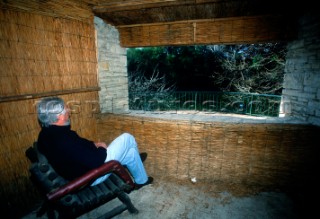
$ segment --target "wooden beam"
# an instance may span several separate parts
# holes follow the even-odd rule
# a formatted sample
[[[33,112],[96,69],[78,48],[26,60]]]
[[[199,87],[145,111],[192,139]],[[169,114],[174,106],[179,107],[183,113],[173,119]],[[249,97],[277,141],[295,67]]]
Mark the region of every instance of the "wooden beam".
[[[196,0],[142,0],[134,1],[130,0],[128,1],[110,0],[112,1],[105,2],[93,7],[93,11],[96,13],[107,13],[121,11],[137,10],[150,8],[165,7],[181,5],[187,5],[196,3]]]
[[[63,90],[54,91],[39,93],[29,94],[10,96],[4,97],[0,97],[0,103],[2,102],[6,102],[23,100],[32,99],[50,96],[64,95],[68,94],[77,93],[87,92],[100,91],[100,87],[90,87],[86,88],[79,88],[75,89]]]

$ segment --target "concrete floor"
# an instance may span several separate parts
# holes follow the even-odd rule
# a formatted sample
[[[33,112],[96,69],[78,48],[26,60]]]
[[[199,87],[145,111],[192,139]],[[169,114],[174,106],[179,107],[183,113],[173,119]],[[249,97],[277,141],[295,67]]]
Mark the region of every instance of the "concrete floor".
[[[212,218],[217,219],[249,219],[253,218],[264,219],[281,219],[298,218],[294,213],[293,202],[286,194],[277,192],[260,192],[248,195],[235,195],[229,192],[222,190],[215,186],[202,186],[197,183],[187,182],[169,182],[166,180],[155,180],[154,184],[146,186],[136,191],[131,192],[129,195],[136,208],[140,211],[138,214],[133,215],[126,211],[115,217],[115,219],[151,219],[155,218],[166,219],[208,219]],[[78,218],[80,219],[92,219],[100,216],[109,209],[119,204],[119,200],[114,200]],[[27,219],[36,218],[35,213],[34,211],[21,219]],[[47,218],[43,216],[41,219]]]

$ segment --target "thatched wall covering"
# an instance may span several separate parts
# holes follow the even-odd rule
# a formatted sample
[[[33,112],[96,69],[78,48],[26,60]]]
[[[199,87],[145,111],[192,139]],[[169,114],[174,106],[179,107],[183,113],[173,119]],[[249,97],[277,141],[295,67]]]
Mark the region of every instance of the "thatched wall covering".
[[[46,91],[70,89],[84,87],[97,86],[95,41],[94,32],[94,26],[78,21],[64,19],[60,19],[25,13],[20,13],[9,11],[0,11],[0,21],[1,29],[0,36],[1,42],[0,46],[1,82],[1,96],[18,95],[23,94],[44,92]]]
[[[44,1],[34,0],[4,0],[0,2],[0,6],[7,10],[28,12],[31,13],[39,14],[47,16],[65,18],[79,20],[90,23],[90,19],[92,18],[93,14],[89,5],[97,4],[97,0],[49,0]]]
[[[12,210],[11,218],[14,218],[14,214],[33,204],[32,199],[37,196],[28,177],[29,162],[25,156],[25,150],[36,140],[40,128],[37,122],[35,111],[35,106],[40,97],[54,95],[60,95],[71,107],[73,111],[72,120],[73,129],[77,130],[82,136],[94,139],[96,135],[96,122],[94,116],[98,109],[98,91],[96,50],[93,18],[90,23],[76,20],[61,19],[26,13],[4,10],[0,10],[0,121],[1,125],[0,132],[0,186],[1,206],[8,210]],[[18,206],[19,211],[15,210]]]
[[[196,177],[198,181],[207,182],[218,181],[228,183],[239,183],[245,185],[258,185],[264,187],[279,187],[299,185],[303,184],[307,185],[311,178],[315,177],[314,173],[319,170],[316,164],[319,158],[318,139],[319,127],[289,124],[243,124],[211,122],[179,121],[132,116],[105,114],[98,121],[98,132],[99,138],[109,143],[117,136],[124,132],[129,132],[135,136],[140,150],[148,152],[148,158],[145,164],[149,174],[156,177],[167,177],[190,180],[190,178]]]

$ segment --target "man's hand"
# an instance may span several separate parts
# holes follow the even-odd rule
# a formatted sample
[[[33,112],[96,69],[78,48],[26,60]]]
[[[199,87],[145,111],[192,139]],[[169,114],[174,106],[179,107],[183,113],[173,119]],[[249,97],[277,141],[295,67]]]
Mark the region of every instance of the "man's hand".
[[[96,142],[94,143],[97,148],[102,147],[106,149],[107,149],[108,146],[107,145],[105,142]]]

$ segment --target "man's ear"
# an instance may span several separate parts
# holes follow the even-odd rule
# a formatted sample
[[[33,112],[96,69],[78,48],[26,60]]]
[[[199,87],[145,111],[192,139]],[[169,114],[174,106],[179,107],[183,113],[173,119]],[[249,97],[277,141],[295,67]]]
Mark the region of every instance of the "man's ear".
[[[52,124],[60,124],[63,119],[62,116],[64,115],[60,114],[57,116],[57,121]]]

